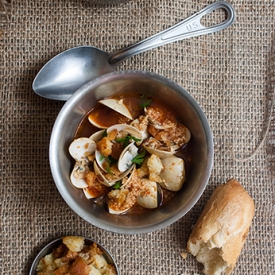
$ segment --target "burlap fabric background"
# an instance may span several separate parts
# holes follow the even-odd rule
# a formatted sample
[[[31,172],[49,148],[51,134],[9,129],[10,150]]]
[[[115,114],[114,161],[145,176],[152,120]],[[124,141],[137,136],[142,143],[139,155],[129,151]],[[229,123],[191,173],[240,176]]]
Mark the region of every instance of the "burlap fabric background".
[[[213,1],[184,0],[166,1],[130,0],[126,1],[50,0],[2,0],[0,4],[1,74],[0,113],[1,133],[0,137],[1,207],[0,274],[27,274],[37,252],[50,241],[63,235],[74,234],[93,238],[108,248],[114,256],[122,274],[201,274],[202,267],[190,254],[184,261],[180,255],[185,249],[191,229],[215,187],[233,177],[240,181],[255,201],[256,213],[248,238],[233,274],[237,275],[275,275],[274,204],[275,126],[272,99],[275,80],[274,34],[275,4],[274,0],[230,1],[236,10],[237,18],[233,26],[221,32],[177,42],[146,52],[124,62],[118,69],[137,69],[155,72],[170,78],[187,89],[200,104],[209,120],[213,132],[215,149],[215,162],[209,183],[201,199],[187,215],[168,227],[153,233],[134,235],[120,235],[99,229],[82,220],[68,207],[59,194],[52,179],[48,159],[48,149],[51,130],[57,115],[64,103],[41,98],[32,91],[32,81],[43,64],[59,52],[78,45],[93,45],[109,52],[117,50],[173,25],[198,11]],[[267,129],[266,140],[253,157],[243,162],[235,160],[249,157],[261,142]],[[218,13],[206,19],[206,24],[223,16]]]

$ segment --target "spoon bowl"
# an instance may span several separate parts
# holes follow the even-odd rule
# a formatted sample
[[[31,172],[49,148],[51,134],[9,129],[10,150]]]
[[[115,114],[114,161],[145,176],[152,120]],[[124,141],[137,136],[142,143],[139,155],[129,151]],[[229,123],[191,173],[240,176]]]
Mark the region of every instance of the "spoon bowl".
[[[37,75],[33,83],[33,90],[40,96],[56,100],[68,100],[75,91],[84,84],[101,75],[114,71],[116,66],[108,62],[109,54],[95,47],[87,46],[78,47],[72,48],[59,54],[46,63],[45,65]]]
[[[33,82],[33,90],[39,95],[48,99],[61,100],[68,100],[75,91],[86,83],[101,75],[114,71],[118,65],[124,60],[137,54],[169,43],[188,38],[216,32],[224,29],[230,26],[235,21],[235,14],[234,10],[230,4],[222,1],[211,4],[192,16],[177,24],[163,31],[124,49],[110,54],[92,46],[82,46],[69,49],[59,54],[46,63],[39,72]],[[224,21],[213,26],[206,27],[201,24],[201,18],[219,9],[225,10],[227,17]]]

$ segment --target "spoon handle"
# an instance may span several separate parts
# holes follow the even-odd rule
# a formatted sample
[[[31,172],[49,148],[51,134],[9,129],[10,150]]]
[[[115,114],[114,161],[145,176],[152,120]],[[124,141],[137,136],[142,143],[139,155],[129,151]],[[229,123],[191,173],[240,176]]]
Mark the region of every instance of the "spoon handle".
[[[228,3],[224,1],[219,1],[209,5],[197,13],[175,25],[146,39],[145,39],[126,48],[118,51],[109,55],[109,64],[118,64],[124,60],[135,55],[140,53],[157,47],[162,45],[192,37],[208,34],[222,30],[230,26],[234,21],[236,16],[233,7]],[[206,15],[218,9],[224,9],[227,14],[226,20],[218,24],[208,27],[203,26],[200,22],[201,18]]]

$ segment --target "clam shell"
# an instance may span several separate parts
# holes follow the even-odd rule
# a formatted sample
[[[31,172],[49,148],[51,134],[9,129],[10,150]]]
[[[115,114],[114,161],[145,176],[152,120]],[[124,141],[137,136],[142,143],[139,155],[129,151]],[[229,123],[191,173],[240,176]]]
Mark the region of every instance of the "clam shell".
[[[134,142],[132,142],[126,147],[125,148],[122,152],[119,158],[118,163],[118,168],[120,172],[124,172],[129,169],[133,166],[132,159],[133,161],[134,157],[138,155],[138,149],[135,145]]]
[[[151,155],[154,154],[158,156],[163,159],[166,158],[168,158],[174,155],[176,151],[172,148],[168,151],[157,149],[144,145],[143,146],[147,152],[149,152]]]
[[[89,122],[96,127],[100,129],[106,129],[109,127],[104,125],[98,123],[98,122],[93,119],[94,118],[89,115],[88,118]]]
[[[75,178],[74,174],[77,169],[78,169],[78,165],[75,165],[72,172],[70,176],[71,183],[77,188],[84,188],[88,186],[84,178]]]
[[[83,192],[86,198],[89,199],[93,199],[98,198],[104,195],[105,193],[106,195],[106,191],[99,192],[101,191],[90,189],[88,186],[87,188],[83,188]]]
[[[90,194],[85,187],[84,189],[83,187],[83,192],[85,196],[87,199],[91,199],[96,198]]]
[[[96,161],[94,161],[94,172],[95,172],[97,176],[99,181],[104,185],[108,187],[110,187],[114,185],[117,181],[119,181],[125,177],[133,170],[135,166],[134,165],[132,166],[124,172],[119,175],[116,179],[112,180],[108,180],[104,175],[102,171]]]
[[[185,180],[185,169],[184,160],[175,156],[170,157],[162,159],[162,162],[164,169],[159,175],[162,180],[162,181],[158,183],[164,188],[169,190],[172,191],[176,191],[180,190]]]
[[[140,140],[140,141],[137,142],[138,146],[143,140],[143,136],[141,132],[136,128],[133,126],[126,124],[117,124],[112,126],[107,129],[107,134],[111,133],[113,130],[117,130],[120,134],[118,136],[123,134],[124,133],[125,137],[128,134]]]
[[[87,156],[92,154],[94,153],[96,149],[96,145],[94,141],[88,138],[84,137],[76,139],[70,144],[69,148],[69,152],[72,157],[77,161],[82,161],[87,160]]]
[[[97,164],[103,171],[107,172],[107,170],[105,169],[103,164],[106,162],[106,158],[97,150],[95,152],[95,159],[97,163]]]
[[[121,208],[120,209],[121,205],[119,207],[119,205],[116,201],[126,202],[125,201],[127,197],[127,192],[125,193],[126,190],[124,189],[120,189],[118,190],[114,190],[110,191],[108,195],[107,194],[106,199],[105,201],[108,212],[112,214],[123,214],[129,211],[129,210],[132,206],[129,205],[127,208]],[[112,203],[112,199],[116,200],[115,201],[114,205]],[[110,198],[110,194],[112,194],[111,197],[113,198]]]
[[[95,142],[97,142],[101,139],[103,138],[104,132],[107,130],[102,130],[98,131],[91,135],[89,138]]]
[[[128,118],[132,120],[133,118],[129,110],[125,104],[124,105],[123,99],[103,99],[98,102],[112,109]]]

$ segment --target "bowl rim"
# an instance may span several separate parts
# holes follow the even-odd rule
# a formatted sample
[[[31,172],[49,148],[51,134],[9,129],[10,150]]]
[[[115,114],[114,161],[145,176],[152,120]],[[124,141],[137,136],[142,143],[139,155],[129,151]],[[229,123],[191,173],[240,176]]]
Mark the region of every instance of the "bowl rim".
[[[80,87],[64,105],[60,111],[53,126],[50,142],[49,151],[51,172],[56,186],[60,194],[70,208],[84,220],[97,227],[111,232],[123,234],[134,234],[147,233],[162,229],[172,224],[181,218],[190,211],[192,207],[196,204],[202,195],[208,183],[212,170],[214,159],[214,149],[212,132],[208,121],[202,109],[199,104],[188,91],[178,84],[170,79],[158,74],[146,71],[134,70],[127,70],[123,71],[116,71],[100,76]],[[72,202],[68,194],[63,194],[61,183],[60,185],[61,178],[53,172],[55,165],[57,165],[57,161],[53,157],[57,140],[57,130],[62,125],[63,113],[67,112],[79,97],[88,90],[102,83],[107,79],[110,81],[124,74],[135,76],[139,75],[149,77],[159,81],[164,82],[171,88],[183,94],[192,107],[194,109],[200,120],[205,133],[207,144],[207,165],[205,166],[203,180],[202,184],[198,188],[193,198],[192,196],[192,201],[188,201],[184,208],[165,220],[158,223],[132,228],[126,228],[119,226],[111,225],[101,220],[93,219],[92,220],[80,211],[79,207]]]
[[[41,259],[42,258],[49,254],[50,254],[50,252],[57,244],[62,242],[62,238],[66,236],[64,235],[65,236],[61,237],[55,239],[51,241],[42,248],[35,257],[30,268],[29,275],[35,275],[37,274],[36,269],[38,264]],[[90,243],[96,243],[97,245],[103,253],[104,256],[107,262],[113,264],[115,267],[117,274],[118,275],[120,275],[120,272],[116,263],[113,256],[107,248],[93,239],[88,237],[78,236],[75,237],[83,237],[86,245],[86,241]]]

